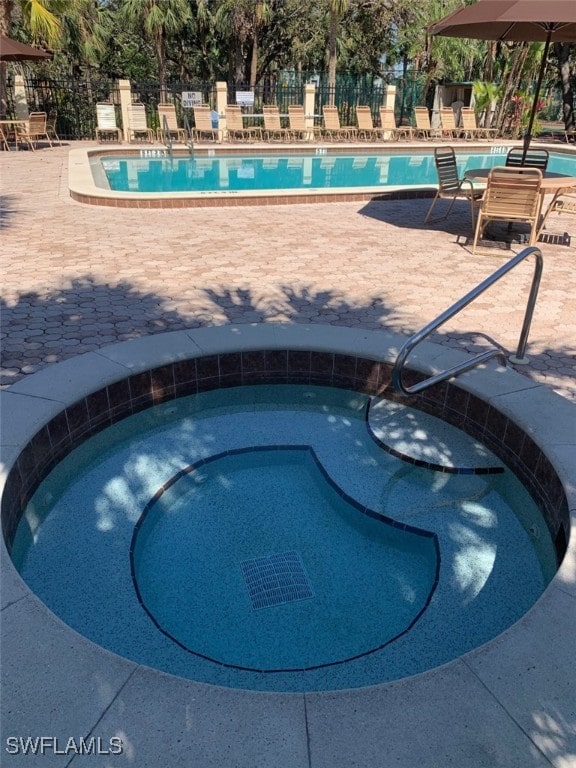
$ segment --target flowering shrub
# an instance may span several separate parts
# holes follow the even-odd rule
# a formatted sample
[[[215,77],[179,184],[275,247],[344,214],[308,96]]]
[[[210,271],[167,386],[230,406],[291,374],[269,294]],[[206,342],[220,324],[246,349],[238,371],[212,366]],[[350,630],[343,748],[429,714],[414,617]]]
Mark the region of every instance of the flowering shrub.
[[[533,105],[533,101],[526,93],[521,93],[511,98],[511,103],[512,117],[511,121],[513,130],[520,137],[524,135],[528,126]],[[532,129],[533,136],[541,132],[541,125],[538,119],[538,112],[542,110],[545,106],[545,102],[540,99],[537,103],[537,110]]]

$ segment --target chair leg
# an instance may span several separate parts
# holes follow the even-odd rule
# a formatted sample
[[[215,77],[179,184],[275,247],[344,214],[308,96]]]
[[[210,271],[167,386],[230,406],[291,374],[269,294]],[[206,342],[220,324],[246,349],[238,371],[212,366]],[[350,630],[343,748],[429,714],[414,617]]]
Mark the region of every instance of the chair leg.
[[[480,212],[477,219],[474,238],[472,250],[472,255],[475,255],[477,243],[480,235],[483,233],[483,217],[481,212]]]
[[[433,199],[428,211],[424,220],[424,224],[428,222],[430,216],[435,204],[439,197],[438,191]]]

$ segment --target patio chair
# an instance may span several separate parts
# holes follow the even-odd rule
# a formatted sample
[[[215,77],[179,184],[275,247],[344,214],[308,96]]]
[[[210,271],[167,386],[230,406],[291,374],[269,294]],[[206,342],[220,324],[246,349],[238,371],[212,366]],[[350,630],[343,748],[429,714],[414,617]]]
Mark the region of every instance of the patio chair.
[[[8,135],[6,131],[5,133],[3,126],[0,125],[0,144],[5,151],[10,151],[10,147],[8,143]]]
[[[535,168],[539,168],[543,173],[546,171],[549,159],[549,152],[545,149],[536,149],[528,148],[525,154],[523,148],[516,147],[509,150],[504,164],[508,167],[522,168],[520,167]]]
[[[306,141],[313,138],[313,131],[306,124],[306,118],[303,105],[288,105],[289,125],[293,140],[301,140]]]
[[[31,112],[26,123],[17,126],[16,131],[16,137],[17,141],[26,142],[30,148],[34,151],[39,141],[46,140],[51,148],[53,145],[47,130],[47,114],[44,112]]]
[[[157,111],[159,123],[159,127],[157,131],[157,136],[158,140],[165,143],[169,139],[175,138],[178,142],[184,142],[186,133],[184,129],[179,126],[178,123],[175,104],[170,103],[160,103],[157,107]]]
[[[111,137],[115,137],[118,142],[122,143],[122,130],[117,126],[115,108],[114,104],[106,103],[96,103],[96,110],[97,121],[96,132],[96,140],[102,142]]]
[[[413,130],[411,126],[397,126],[395,118],[394,110],[390,108],[381,107],[379,111],[380,115],[380,132],[383,139],[391,138],[392,140],[405,139],[411,139],[413,134]]]
[[[357,129],[353,126],[341,126],[337,107],[331,106],[323,106],[323,112],[324,126],[321,133],[323,137],[333,141],[342,140],[351,140],[356,137]]]
[[[46,130],[48,135],[52,141],[57,142],[61,147],[62,143],[57,131],[57,112],[53,112],[48,115],[46,122]]]
[[[491,139],[496,138],[498,132],[496,128],[492,128],[478,127],[475,112],[472,107],[461,107],[461,115],[463,134],[465,138],[480,138]]]
[[[475,187],[472,180],[465,178],[459,179],[458,171],[454,149],[450,147],[437,147],[434,151],[434,158],[438,179],[438,189],[426,215],[424,222],[426,224],[438,199],[442,198],[451,200],[445,215],[438,220],[445,218],[450,214],[456,199],[469,199],[471,206],[471,221],[473,230],[475,223],[475,209],[484,194],[484,188]]]
[[[194,119],[195,124],[194,131],[194,136],[195,140],[200,141],[207,140],[217,142],[219,139],[219,133],[218,129],[213,127],[211,110],[208,105],[199,105],[193,107]]]
[[[356,106],[356,114],[358,126],[357,134],[358,138],[368,140],[376,140],[382,136],[382,129],[380,128],[374,127],[371,110],[369,106]]]
[[[538,230],[538,223],[541,206],[541,196],[542,172],[536,168],[517,168],[496,166],[490,169],[486,188],[479,211],[473,245],[472,253],[475,253],[477,242],[483,235],[486,225],[492,221],[514,222],[518,221],[528,223],[530,227],[529,246],[536,242]]]
[[[148,127],[147,123],[145,107],[144,103],[134,103],[128,106],[128,117],[129,141],[142,141],[152,143],[154,139],[154,131]]]
[[[291,129],[282,127],[279,109],[277,106],[267,105],[263,107],[264,127],[263,136],[266,141],[288,141],[292,136]]]
[[[428,140],[434,138],[442,139],[442,133],[441,129],[432,128],[431,126],[429,113],[427,107],[414,107],[413,111],[415,119],[416,126],[414,130],[414,137]]]
[[[262,139],[262,129],[258,126],[244,127],[241,106],[237,105],[230,105],[225,108],[227,139],[232,142],[238,140],[256,141]]]
[[[552,207],[552,211],[561,214],[576,214],[576,187],[573,187],[560,194],[554,202]]]
[[[462,129],[457,126],[454,111],[451,107],[440,108],[440,115],[442,135],[443,138],[456,139],[461,138],[463,134]]]

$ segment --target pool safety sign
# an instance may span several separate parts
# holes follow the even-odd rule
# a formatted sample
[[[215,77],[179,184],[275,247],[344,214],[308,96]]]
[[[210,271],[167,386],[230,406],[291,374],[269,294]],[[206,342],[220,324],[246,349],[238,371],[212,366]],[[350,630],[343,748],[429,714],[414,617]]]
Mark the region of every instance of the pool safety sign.
[[[182,102],[182,107],[187,108],[191,108],[195,106],[200,106],[202,103],[202,92],[182,92],[181,98]]]
[[[240,106],[254,106],[254,91],[236,91],[236,104]]]

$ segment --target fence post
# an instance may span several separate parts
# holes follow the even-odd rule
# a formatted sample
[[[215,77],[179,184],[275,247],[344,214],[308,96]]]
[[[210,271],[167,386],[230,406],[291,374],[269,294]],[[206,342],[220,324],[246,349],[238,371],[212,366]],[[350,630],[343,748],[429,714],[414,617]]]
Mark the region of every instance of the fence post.
[[[28,120],[29,116],[29,110],[26,93],[24,77],[17,73],[14,77],[14,117],[19,120]]]
[[[123,135],[124,141],[130,141],[129,120],[129,107],[131,106],[132,102],[131,88],[130,81],[121,79],[122,80],[118,80],[118,89],[120,97],[121,113],[122,117]]]
[[[227,139],[226,113],[228,88],[226,82],[216,81],[216,110],[219,116],[218,133],[220,142]]]
[[[387,84],[384,90],[383,101],[383,106],[388,109],[392,109],[394,111],[395,107],[396,93],[396,86],[392,84]]]
[[[315,96],[316,86],[314,82],[305,84],[304,108],[305,118],[305,123],[309,140],[313,140],[314,136],[314,122],[315,100]]]

